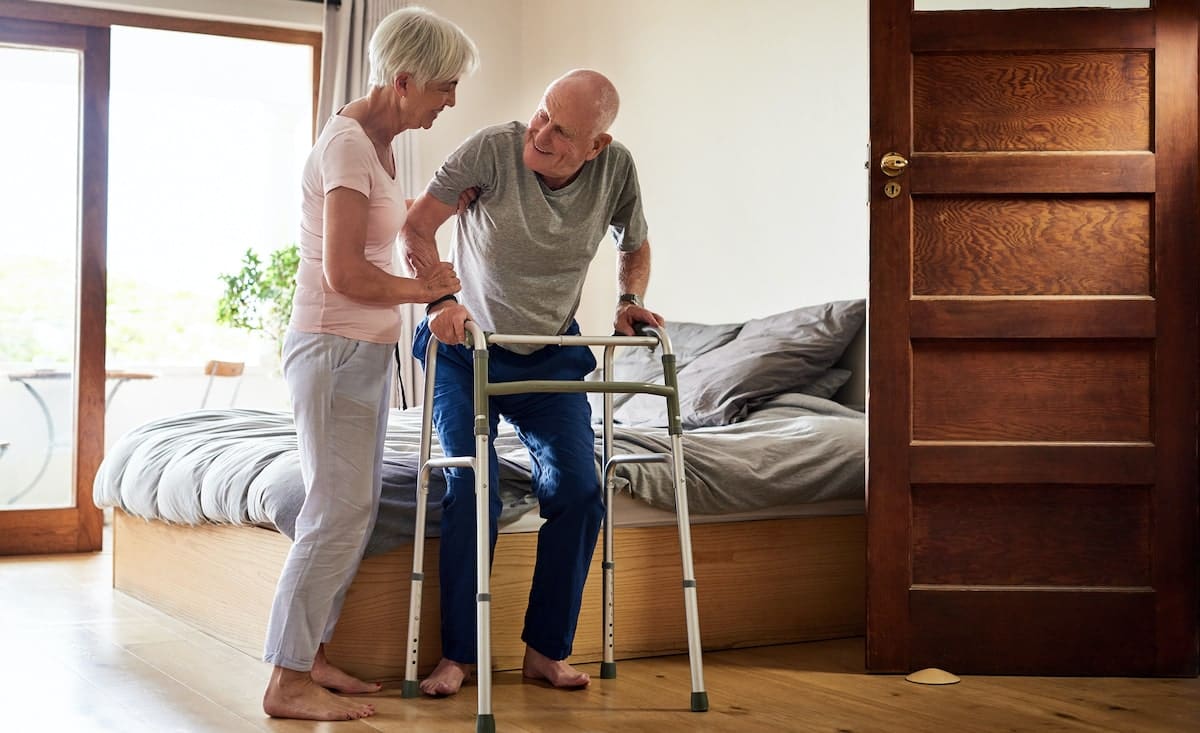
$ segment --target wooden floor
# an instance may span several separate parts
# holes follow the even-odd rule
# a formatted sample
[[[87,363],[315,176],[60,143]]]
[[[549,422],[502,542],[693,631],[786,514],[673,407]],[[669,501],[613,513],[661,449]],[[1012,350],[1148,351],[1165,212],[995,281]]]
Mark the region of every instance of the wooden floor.
[[[497,674],[493,698],[497,731],[618,731],[622,733],[686,731],[935,731],[949,733],[1009,731],[1200,731],[1200,679],[969,678],[947,687],[921,687],[896,676],[864,675],[862,638],[844,640],[716,653],[705,656],[705,679],[711,711],[701,714],[688,712],[690,689],[687,657],[620,662],[616,680],[596,680],[588,691],[561,692],[522,682],[518,674]],[[475,699],[473,686],[451,699],[403,699],[395,685],[375,697],[379,713],[366,721],[317,724],[267,719],[259,710],[260,695],[269,671],[265,664],[111,589],[111,556],[93,555],[0,559],[0,730],[20,732],[259,731],[437,731],[474,731]],[[597,665],[584,667],[597,677]]]

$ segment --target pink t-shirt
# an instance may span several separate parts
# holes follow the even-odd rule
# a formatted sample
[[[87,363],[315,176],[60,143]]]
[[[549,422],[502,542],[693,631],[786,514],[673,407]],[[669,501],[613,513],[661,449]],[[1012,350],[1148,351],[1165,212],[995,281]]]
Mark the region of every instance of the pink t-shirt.
[[[291,324],[292,329],[310,333],[325,333],[373,343],[396,343],[400,334],[400,318],[397,306],[379,306],[356,302],[334,291],[327,282],[323,270],[323,229],[325,196],[334,189],[342,186],[362,193],[369,201],[364,255],[370,263],[391,274],[396,237],[406,218],[405,197],[399,182],[389,175],[379,160],[372,143],[356,120],[335,114],[324,128],[308,158],[303,172],[300,247],[300,261]]]

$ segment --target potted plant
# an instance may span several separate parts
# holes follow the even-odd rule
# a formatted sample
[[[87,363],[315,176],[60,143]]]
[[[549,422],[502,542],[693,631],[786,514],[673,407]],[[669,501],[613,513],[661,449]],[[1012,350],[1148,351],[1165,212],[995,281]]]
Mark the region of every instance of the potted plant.
[[[265,263],[253,249],[248,249],[243,257],[241,269],[236,273],[219,275],[225,286],[225,290],[218,304],[217,323],[265,335],[273,346],[275,358],[278,358],[291,316],[299,257],[297,244],[289,244],[270,253]]]

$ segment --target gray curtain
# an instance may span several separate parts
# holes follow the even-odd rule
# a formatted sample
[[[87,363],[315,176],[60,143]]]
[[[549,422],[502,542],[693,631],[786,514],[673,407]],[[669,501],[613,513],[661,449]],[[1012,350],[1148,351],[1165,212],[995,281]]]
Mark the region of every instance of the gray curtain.
[[[407,0],[343,0],[337,8],[326,2],[323,36],[323,50],[317,112],[319,129],[323,128],[328,118],[341,107],[366,93],[369,76],[367,49],[370,37],[381,20],[392,12],[410,4]],[[418,304],[401,305],[402,332],[399,343],[399,373],[401,384],[394,385],[393,406],[401,405],[400,391],[402,387],[408,407],[420,404],[423,393],[422,371],[411,355],[412,336],[423,315],[423,307]],[[413,131],[405,131],[393,141],[393,152],[397,166],[397,174],[409,198],[415,198],[423,188],[417,174],[417,147]],[[398,271],[408,271],[397,250],[394,260]]]

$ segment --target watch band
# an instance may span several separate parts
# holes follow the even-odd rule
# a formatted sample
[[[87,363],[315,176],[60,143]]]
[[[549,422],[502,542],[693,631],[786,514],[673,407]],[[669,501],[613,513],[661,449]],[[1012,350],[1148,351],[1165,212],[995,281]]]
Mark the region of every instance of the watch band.
[[[644,307],[642,299],[639,295],[632,293],[624,293],[619,296],[619,302],[627,302],[639,307]]]

